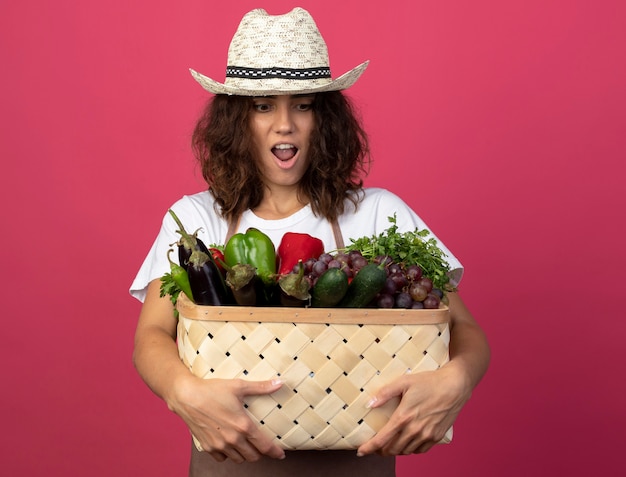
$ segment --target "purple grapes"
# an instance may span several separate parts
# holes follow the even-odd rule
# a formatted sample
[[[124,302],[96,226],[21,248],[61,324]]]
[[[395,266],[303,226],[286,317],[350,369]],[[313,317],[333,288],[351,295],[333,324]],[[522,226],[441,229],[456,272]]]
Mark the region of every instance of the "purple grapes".
[[[369,306],[381,308],[430,309],[438,308],[443,300],[446,304],[444,291],[434,288],[432,280],[424,276],[422,268],[416,264],[395,263],[389,256],[379,256],[374,258],[372,262],[385,267],[387,274],[386,284]],[[366,265],[371,262],[364,257],[360,251],[354,250],[346,253],[342,252],[334,254],[324,253],[317,258],[309,259],[304,264],[305,272],[308,282],[314,285],[320,275],[330,268],[339,268],[343,270],[350,280]]]

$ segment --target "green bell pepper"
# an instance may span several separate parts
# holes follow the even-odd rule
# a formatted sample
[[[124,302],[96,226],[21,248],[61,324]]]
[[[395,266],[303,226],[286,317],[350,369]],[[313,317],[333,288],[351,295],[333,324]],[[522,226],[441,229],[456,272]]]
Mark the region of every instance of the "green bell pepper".
[[[229,239],[224,248],[224,260],[227,265],[231,267],[238,264],[247,264],[256,268],[257,274],[266,285],[271,285],[276,283],[276,274],[277,264],[275,246],[269,237],[258,229],[250,228],[244,233],[239,233],[235,234]]]

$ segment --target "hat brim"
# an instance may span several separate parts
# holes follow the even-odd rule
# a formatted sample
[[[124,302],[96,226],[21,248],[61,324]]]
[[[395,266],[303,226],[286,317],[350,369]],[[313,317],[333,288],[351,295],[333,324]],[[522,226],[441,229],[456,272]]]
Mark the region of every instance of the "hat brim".
[[[190,72],[194,79],[206,90],[214,94],[220,94],[246,96],[270,96],[284,94],[302,94],[343,90],[349,88],[355,83],[368,66],[370,61],[366,61],[334,80],[323,79],[313,80],[292,80],[279,78],[259,79],[242,79],[238,80],[230,79],[231,83],[227,84],[218,82],[191,69]]]

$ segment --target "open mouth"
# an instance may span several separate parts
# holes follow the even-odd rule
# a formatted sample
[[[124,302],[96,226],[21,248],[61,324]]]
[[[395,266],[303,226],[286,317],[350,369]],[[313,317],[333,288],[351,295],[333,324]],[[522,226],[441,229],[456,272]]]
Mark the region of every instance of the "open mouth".
[[[294,145],[290,144],[279,144],[272,148],[272,153],[281,161],[287,161],[293,158],[297,154],[298,150]]]

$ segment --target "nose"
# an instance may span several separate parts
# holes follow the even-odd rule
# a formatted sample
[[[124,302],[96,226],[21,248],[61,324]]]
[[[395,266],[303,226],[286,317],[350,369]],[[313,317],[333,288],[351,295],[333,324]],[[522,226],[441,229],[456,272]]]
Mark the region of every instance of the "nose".
[[[292,115],[292,110],[288,105],[282,104],[278,104],[275,112],[274,125],[276,132],[283,134],[287,134],[292,132],[294,128],[294,123]]]

